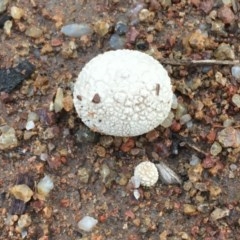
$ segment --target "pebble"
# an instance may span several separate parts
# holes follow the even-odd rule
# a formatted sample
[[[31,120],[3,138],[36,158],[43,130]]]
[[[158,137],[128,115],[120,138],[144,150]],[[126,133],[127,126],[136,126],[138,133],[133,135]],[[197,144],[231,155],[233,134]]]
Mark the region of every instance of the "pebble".
[[[33,27],[28,28],[25,33],[27,35],[25,36],[31,37],[36,39],[41,37],[43,33],[43,31],[39,28],[35,26],[31,26]]]
[[[102,137],[101,135],[99,142],[100,140],[100,144],[104,147],[107,148],[111,146],[113,142],[113,137],[111,136],[103,135]]]
[[[38,194],[40,194],[44,199],[54,187],[54,185],[52,179],[47,175],[45,175],[39,182],[37,185],[37,190]]]
[[[95,227],[98,222],[98,220],[92,217],[88,216],[84,216],[78,223],[79,230],[80,229],[84,231],[89,232]]]
[[[5,22],[4,25],[4,31],[6,34],[6,35],[10,36],[11,35],[11,31],[13,23],[11,20],[9,20]]]
[[[39,121],[39,115],[38,117],[37,113],[33,112],[29,112],[28,115],[27,121],[31,121],[35,122]]]
[[[80,37],[84,35],[88,35],[92,34],[93,31],[90,25],[83,23],[79,24],[75,23],[67,25],[66,25],[61,28],[61,32],[65,35],[71,37]]]
[[[218,71],[215,73],[215,78],[216,82],[217,82],[223,86],[225,86],[227,82],[227,78],[223,77],[222,73]]]
[[[73,108],[73,100],[71,95],[69,95],[63,98],[63,102],[62,102],[64,110],[67,112],[71,111]]]
[[[98,35],[102,37],[104,36],[109,32],[110,26],[108,22],[101,20],[100,20],[96,22],[94,26],[94,30]]]
[[[33,192],[30,187],[25,184],[18,184],[20,185],[16,185],[11,188],[10,187],[10,192],[15,198],[20,200],[26,203],[26,202],[30,201],[31,197],[32,199],[33,193]]]
[[[223,218],[227,216],[229,216],[230,212],[230,210],[225,208],[224,209],[218,208],[217,208],[211,213],[210,218],[211,216],[211,220],[215,221]]]
[[[80,168],[79,167],[78,174],[80,182],[84,183],[88,183],[90,175],[88,170],[84,167]]]
[[[18,222],[18,227],[21,229],[23,229],[31,225],[32,221],[30,216],[28,214],[24,214],[20,216],[20,219],[19,217],[17,224]]]
[[[76,133],[76,138],[77,142],[84,143],[90,143],[90,142],[92,143],[96,141],[98,136],[98,134],[92,131],[87,127],[85,125],[81,125],[79,128],[79,129]]]
[[[175,94],[173,94],[173,99],[171,107],[173,109],[177,109],[178,104],[178,100]]]
[[[140,21],[143,22],[152,22],[154,18],[155,14],[154,12],[149,11],[149,10],[144,8],[144,9],[141,10],[138,15]]]
[[[103,164],[101,167],[100,174],[102,178],[104,183],[105,183],[107,177],[110,175],[111,171],[107,164]]]
[[[195,206],[190,204],[184,204],[183,206],[183,210],[184,214],[192,216],[192,215],[196,215],[197,214],[197,210]]]
[[[190,159],[190,162],[189,162],[191,166],[194,166],[200,163],[200,161],[201,161],[199,157],[195,155],[192,155]]]
[[[11,15],[13,18],[13,19],[18,20],[20,20],[24,15],[24,10],[15,6],[12,6],[10,11]]]
[[[34,121],[31,120],[26,123],[26,128],[25,126],[26,130],[30,130],[34,128],[35,126]]]
[[[232,97],[232,101],[239,109],[240,107],[240,95],[238,94],[234,94]]]
[[[7,8],[9,1],[10,0],[1,0],[0,3],[0,13],[3,13]]]
[[[235,58],[235,54],[233,50],[229,44],[228,44],[223,43],[219,45],[217,49],[214,53],[214,57],[219,60],[234,60]]]
[[[217,140],[221,143],[223,147],[239,147],[240,145],[240,131],[235,129],[234,128],[230,126],[231,127],[227,127],[219,132],[217,138]]]
[[[56,94],[54,101],[53,107],[55,112],[56,113],[60,112],[63,108],[63,99],[64,95],[63,97],[63,92],[62,88],[58,88]]]
[[[240,80],[240,66],[238,65],[234,66],[231,68],[231,70],[232,76],[236,78],[238,80]]]
[[[183,125],[189,122],[192,118],[190,114],[186,114],[182,116],[181,115],[180,122],[182,125]]]
[[[212,145],[210,149],[210,153],[214,156],[216,156],[220,153],[222,152],[222,147],[219,143],[215,141]]]
[[[109,40],[109,44],[112,49],[123,49],[125,45],[126,41],[122,36],[121,38],[118,34],[115,34],[111,35],[111,36]]]
[[[17,146],[18,146],[18,142],[14,128],[11,127],[7,125],[0,127],[0,134],[1,132],[0,139],[0,150],[5,150],[13,148]]]
[[[136,200],[138,200],[140,198],[140,194],[138,189],[134,189],[133,194]]]
[[[97,155],[100,157],[105,157],[106,155],[106,151],[104,147],[100,146],[98,146],[96,150]]]
[[[235,16],[233,12],[230,7],[229,7],[225,5],[218,10],[218,15],[217,13],[218,18],[222,20],[225,24],[230,24],[235,20]]]
[[[120,36],[125,35],[127,33],[128,29],[128,27],[125,23],[121,22],[117,22],[115,26],[115,33],[119,35]]]
[[[139,188],[141,183],[141,179],[137,176],[132,176],[130,180],[131,184],[132,182],[133,187],[137,189],[138,188]]]

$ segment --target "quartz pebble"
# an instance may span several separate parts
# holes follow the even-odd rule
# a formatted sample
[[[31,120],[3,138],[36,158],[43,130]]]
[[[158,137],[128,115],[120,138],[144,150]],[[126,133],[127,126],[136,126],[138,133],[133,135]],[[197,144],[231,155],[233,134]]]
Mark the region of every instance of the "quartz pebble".
[[[138,189],[134,189],[133,194],[136,200],[138,200],[140,198],[140,194]]]
[[[235,58],[235,54],[233,50],[229,44],[228,44],[223,43],[219,45],[217,49],[214,53],[215,58],[219,60],[234,60]]]
[[[34,128],[35,126],[34,122],[31,120],[27,122],[26,126],[26,130],[30,130]]]
[[[92,34],[93,30],[92,29],[88,24],[82,23],[81,24],[73,23],[74,24],[69,24],[64,26],[61,28],[61,32],[65,35],[71,37],[80,37],[84,35],[88,35]]]
[[[187,123],[188,122],[192,119],[190,114],[186,114],[182,116],[181,115],[180,122],[182,125]]]
[[[98,220],[92,217],[88,216],[84,216],[78,223],[79,230],[80,229],[84,231],[89,232],[95,227],[98,222]]]
[[[234,94],[232,98],[232,102],[239,108],[240,108],[240,95],[238,94]]]
[[[125,23],[121,22],[117,22],[117,24],[115,26],[115,30],[116,34],[121,35],[119,36],[126,34],[128,30],[128,27]]]
[[[32,221],[30,216],[28,214],[25,214],[21,215],[18,221],[18,227],[21,229],[23,229],[31,225]]]
[[[43,33],[43,31],[39,28],[35,26],[31,26],[33,27],[28,28],[25,33],[27,36],[34,38],[36,38],[36,39],[41,37]]]
[[[46,197],[53,188],[54,186],[52,179],[47,175],[45,176],[41,179],[37,185],[37,189],[38,193],[44,197]]]
[[[9,0],[1,0],[0,3],[0,13],[3,13],[6,9],[9,2]]]
[[[233,127],[230,126],[225,128],[219,132],[218,133],[217,140],[221,143],[223,147],[239,147],[240,145],[240,131],[233,128]]]
[[[4,150],[13,148],[17,146],[18,146],[18,142],[14,128],[8,127],[10,126],[5,125],[0,127],[0,134],[1,132],[0,139],[0,150]]]
[[[63,108],[63,99],[64,95],[63,97],[63,92],[62,88],[58,88],[56,94],[53,106],[55,113],[56,113],[60,112]]]
[[[214,142],[211,147],[210,149],[210,153],[214,156],[217,156],[220,152],[221,154],[222,148],[222,147],[218,142]]]
[[[113,34],[110,38],[109,43],[111,48],[114,49],[120,49],[124,48],[125,42],[126,42],[124,38],[121,37],[117,34]]]
[[[231,68],[231,70],[232,76],[236,78],[238,80],[240,80],[240,66],[238,65],[234,66]]]
[[[227,216],[229,216],[230,212],[230,210],[226,208],[222,209],[220,208],[216,208],[211,214],[210,216],[213,221],[215,221],[223,218]]]
[[[11,9],[11,15],[13,18],[14,19],[19,20],[23,17],[24,13],[23,9],[19,8],[15,6],[12,6]]]
[[[139,188],[141,183],[141,179],[137,176],[132,176],[130,180],[130,181],[133,185],[133,187],[137,189],[138,188]]]
[[[29,202],[33,195],[33,191],[30,188],[30,187],[25,184],[18,184],[20,185],[16,185],[11,188],[10,189],[10,193],[14,195],[15,198],[20,200],[24,202]]]

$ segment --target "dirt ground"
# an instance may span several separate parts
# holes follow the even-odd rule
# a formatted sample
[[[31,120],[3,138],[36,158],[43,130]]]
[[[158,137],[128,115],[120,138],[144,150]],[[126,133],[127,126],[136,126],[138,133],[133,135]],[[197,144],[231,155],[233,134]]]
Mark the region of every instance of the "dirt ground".
[[[232,73],[232,67],[238,64],[240,47],[239,42],[239,0],[150,0],[146,1],[128,0],[21,0],[17,1],[0,0],[0,72],[0,162],[0,239],[59,240],[141,240],[178,240],[182,239],[217,240],[237,240],[240,233],[240,175],[239,156],[240,148],[239,115],[240,102],[239,77]],[[85,63],[98,54],[115,48],[125,48],[138,50],[150,54],[165,66],[172,80],[173,89],[177,99],[177,107],[172,110],[172,120],[167,128],[160,126],[151,132],[138,137],[124,138],[105,136],[91,132],[78,117],[72,104],[72,89],[77,76]],[[167,184],[160,181],[152,188],[139,187],[140,199],[135,199],[133,186],[129,182],[136,165],[146,159],[156,163],[162,161],[178,175],[183,184]],[[9,79],[9,73],[17,68],[18,64],[26,60],[34,66],[29,77],[20,72],[12,78],[21,80],[16,87],[8,91],[4,78]],[[70,37],[62,34],[61,27],[71,23],[88,24],[90,33],[77,37]],[[33,191],[28,201],[15,200],[12,188],[20,184],[26,185]],[[54,186],[47,196],[43,196],[37,192],[37,184],[46,175],[52,179]],[[78,228],[78,222],[87,215],[99,220],[96,225],[89,233]],[[27,191],[17,193],[26,198]],[[121,29],[117,29],[119,21]],[[59,101],[61,107],[57,108]]]

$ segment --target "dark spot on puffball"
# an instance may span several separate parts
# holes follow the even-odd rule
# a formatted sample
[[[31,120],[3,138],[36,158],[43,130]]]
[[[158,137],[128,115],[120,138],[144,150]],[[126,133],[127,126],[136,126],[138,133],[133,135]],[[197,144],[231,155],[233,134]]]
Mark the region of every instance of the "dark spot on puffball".
[[[160,84],[156,84],[156,95],[159,96],[160,88]]]
[[[100,103],[100,97],[98,93],[96,93],[93,98],[92,101],[92,102],[97,104]]]
[[[81,101],[82,99],[83,98],[79,95],[77,95],[77,99]]]

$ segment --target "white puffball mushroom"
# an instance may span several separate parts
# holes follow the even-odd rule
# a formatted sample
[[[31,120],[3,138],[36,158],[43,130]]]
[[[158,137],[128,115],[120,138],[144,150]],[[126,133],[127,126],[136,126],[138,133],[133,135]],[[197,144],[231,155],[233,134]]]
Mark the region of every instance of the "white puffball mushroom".
[[[149,161],[145,161],[143,162],[142,162],[136,166],[134,172],[134,176],[140,179],[140,182],[142,186],[151,187],[158,181],[159,176],[157,168],[154,163],[153,163]]]
[[[124,137],[141,135],[152,130],[162,123],[168,115],[170,111],[173,98],[173,94],[170,79],[167,72],[159,62],[152,57],[144,53],[138,51],[125,49],[106,52],[97,56],[88,62],[79,74],[74,86],[73,97],[74,105],[79,116],[86,125],[94,131],[109,135]]]

